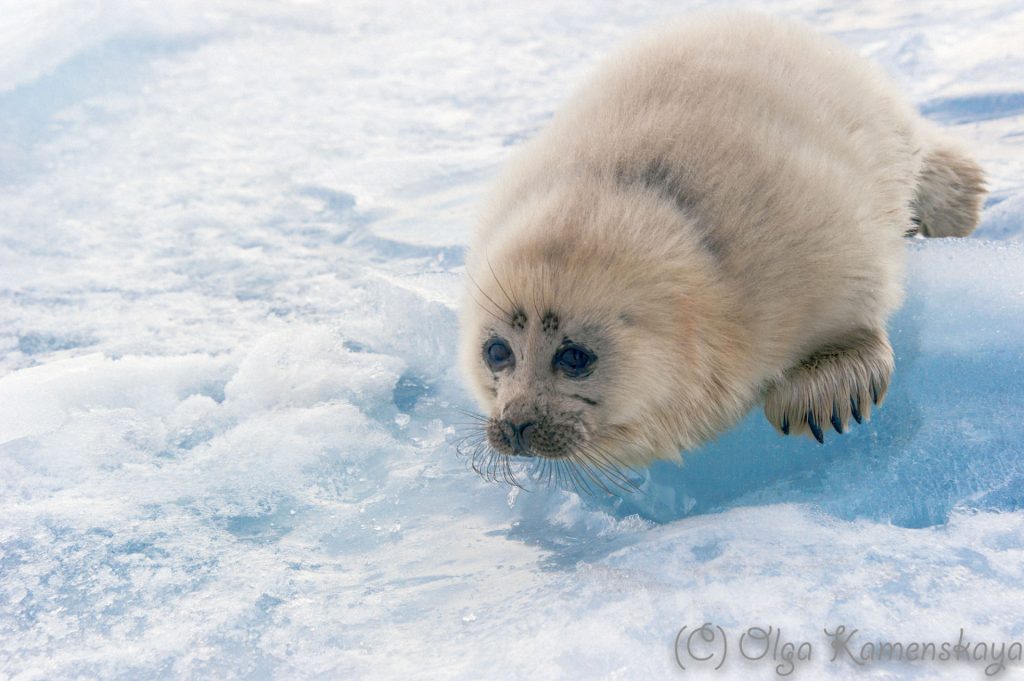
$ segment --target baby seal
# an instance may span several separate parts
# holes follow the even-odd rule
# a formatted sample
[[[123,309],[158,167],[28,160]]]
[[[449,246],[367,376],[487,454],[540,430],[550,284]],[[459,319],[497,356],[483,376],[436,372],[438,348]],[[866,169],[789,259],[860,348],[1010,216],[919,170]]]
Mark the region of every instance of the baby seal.
[[[795,22],[747,14],[703,15],[648,36],[608,61],[563,107],[542,131],[511,158],[480,218],[466,264],[467,296],[461,319],[460,362],[482,408],[490,468],[521,454],[603,470],[673,458],[726,430],[761,400],[768,420],[783,434],[808,434],[822,442],[829,424],[839,433],[866,418],[885,395],[895,363],[884,325],[901,300],[906,235],[965,236],[976,226],[984,191],[982,170],[957,146],[930,126],[871,65],[836,41]]]

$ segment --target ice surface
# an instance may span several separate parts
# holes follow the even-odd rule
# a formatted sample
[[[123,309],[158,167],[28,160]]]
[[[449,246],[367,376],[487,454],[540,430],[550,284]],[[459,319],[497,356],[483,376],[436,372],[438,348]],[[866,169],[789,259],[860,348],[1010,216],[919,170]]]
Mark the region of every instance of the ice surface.
[[[771,3],[772,11],[803,17],[882,63],[928,116],[970,144],[990,173],[991,195],[977,239],[912,243],[906,304],[890,325],[898,362],[893,391],[870,423],[824,445],[777,437],[758,413],[680,466],[658,464],[640,482],[645,493],[612,498],[554,490],[513,493],[478,480],[451,451],[472,407],[453,365],[459,274],[475,201],[510,150],[535,131],[596,59],[634,30],[699,5],[640,2],[536,3],[138,3],[5,0],[0,12],[0,679],[324,678],[621,679],[685,677],[672,656],[677,630],[711,621],[734,633],[753,625],[782,627],[787,637],[814,642],[815,656],[798,678],[850,679],[854,663],[831,663],[821,628],[847,624],[878,640],[955,641],[961,626],[973,640],[1024,640],[1024,303],[1023,4],[990,2],[955,5]],[[857,678],[984,678],[980,662],[881,663],[859,671]],[[712,678],[775,679],[774,665],[731,658]]]
[[[741,426],[687,459],[686,465],[658,464],[650,469],[641,494],[611,503],[618,515],[634,512],[662,521],[727,506],[799,501],[812,503],[843,519],[870,518],[908,527],[920,527],[944,522],[953,508],[1016,510],[1024,506],[1024,442],[1017,407],[1024,387],[1024,249],[1020,243],[944,240],[936,242],[915,241],[911,250],[908,299],[888,327],[897,357],[897,373],[882,410],[874,412],[872,421],[840,437],[827,433],[828,445],[822,448],[810,440],[794,442],[777,437],[757,410]]]

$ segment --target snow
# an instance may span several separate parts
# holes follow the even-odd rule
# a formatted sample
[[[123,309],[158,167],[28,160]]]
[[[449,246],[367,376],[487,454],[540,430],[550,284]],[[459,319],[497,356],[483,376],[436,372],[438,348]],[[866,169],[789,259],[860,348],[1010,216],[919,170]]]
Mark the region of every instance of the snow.
[[[777,437],[758,413],[678,466],[659,463],[637,480],[643,492],[612,497],[555,490],[512,491],[480,481],[452,451],[473,406],[453,365],[460,272],[475,204],[507,154],[545,122],[562,97],[603,54],[640,28],[700,5],[641,1],[569,3],[172,2],[150,7],[138,3],[5,0],[0,15],[0,429],[0,679],[345,678],[627,679],[685,677],[672,652],[678,629],[713,622],[732,635],[757,624],[814,644],[814,658],[798,669],[803,678],[849,679],[856,664],[830,660],[822,628],[856,627],[873,640],[956,641],[961,627],[973,641],[1024,641],[1024,425],[1024,153],[1024,5],[1007,1],[964,4],[780,2],[763,7],[810,21],[883,64],[926,114],[972,147],[990,174],[991,198],[974,239],[912,243],[906,304],[889,325],[898,361],[893,391],[870,423],[824,445]],[[879,662],[859,670],[858,678],[984,679],[984,662]],[[732,658],[712,678],[775,679],[775,663]]]

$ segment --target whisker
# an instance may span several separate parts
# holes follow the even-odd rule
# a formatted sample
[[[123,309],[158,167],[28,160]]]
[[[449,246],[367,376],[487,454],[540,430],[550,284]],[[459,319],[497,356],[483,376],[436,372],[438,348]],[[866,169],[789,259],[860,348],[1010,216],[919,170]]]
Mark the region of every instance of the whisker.
[[[593,443],[584,443],[579,448],[579,452],[586,455],[586,462],[601,472],[606,480],[617,488],[627,492],[639,491],[639,487],[631,480],[624,470],[640,477],[640,473],[630,466],[622,462],[617,456]]]
[[[615,483],[606,467],[599,462],[594,460],[593,455],[580,456],[581,453],[573,453],[573,458],[579,467],[607,494],[612,494],[605,482]]]
[[[469,422],[462,422],[465,423],[471,423],[476,426],[482,426],[487,424],[490,420],[489,418],[481,415],[477,415],[470,412],[461,412],[460,415],[472,420]],[[454,421],[451,423],[460,423]]]
[[[481,294],[494,306],[506,316],[506,320],[510,321],[513,316],[509,311],[504,309],[501,305],[497,304],[480,286],[468,271],[465,272],[467,276]]]
[[[471,292],[469,296],[473,299],[474,303],[491,316],[496,320],[502,323],[506,323],[506,320],[496,314],[488,308],[481,303]]]
[[[451,445],[458,451],[466,446],[475,447],[483,443],[485,435],[477,433],[470,433],[451,441]]]
[[[551,484],[553,472],[553,467],[549,458],[545,457],[541,461],[539,473],[537,477],[539,479],[544,479],[544,486],[550,486]]]
[[[456,453],[462,456],[466,456],[472,454],[472,450],[484,443],[484,436],[479,433],[471,433],[461,436],[449,442],[451,447],[455,449]]]
[[[625,469],[637,475],[642,475],[642,473],[630,464],[625,463],[620,457],[605,448],[600,448],[601,452],[614,462],[617,467]],[[621,443],[627,446],[631,446],[635,443],[633,441],[617,435],[613,433],[607,433],[603,436]]]
[[[566,466],[577,483],[576,488],[577,493],[581,493],[588,495],[592,495],[593,491],[587,481],[583,476],[578,466],[574,462],[567,460]]]
[[[492,275],[499,288],[514,310],[520,306],[513,300],[497,275],[489,258],[489,254],[485,253],[485,259]]]
[[[500,454],[497,452],[492,450],[487,461],[487,471],[488,479],[492,481],[498,481],[498,472],[500,463]]]
[[[559,459],[552,459],[552,466],[554,473],[554,485],[559,488],[567,488],[567,484],[564,480],[565,474],[564,469],[563,460]]]
[[[618,457],[602,448],[592,445],[591,452],[598,461],[596,462],[612,483],[625,491],[632,493],[640,491],[640,487],[632,478],[642,478],[643,474],[634,467],[621,461]]]
[[[593,464],[587,460],[571,454],[578,469],[582,471],[584,475],[606,494],[611,495],[613,494],[609,488],[602,482],[601,477],[594,469]]]
[[[595,463],[599,463],[613,470],[621,472],[621,468],[628,468],[628,465],[624,464],[619,458],[607,450],[593,443],[585,443],[586,452],[595,460]]]
[[[469,410],[457,407],[453,409],[463,415],[464,415],[483,420],[488,420],[488,417],[482,414]]]
[[[451,422],[449,425],[457,428],[460,432],[457,433],[455,438],[449,441],[451,443],[459,443],[471,437],[482,439],[486,437],[486,434],[479,424],[471,423],[467,423]]]
[[[563,463],[563,467],[567,475],[573,482],[573,491],[578,493],[581,487],[583,487],[589,491],[589,486],[588,488],[580,476],[577,468],[573,465],[571,460],[567,458],[560,458],[559,460]]]
[[[471,461],[479,458],[481,449],[486,443],[482,440],[467,440],[468,441],[461,442],[455,445],[455,452],[462,458]]]
[[[519,482],[512,468],[510,457],[503,456],[504,464],[505,481],[510,485],[520,489],[524,489],[523,487]]]
[[[486,432],[486,421],[475,420],[469,421],[454,421],[448,421],[448,425],[456,426],[460,429],[471,432],[475,434],[482,434]]]
[[[628,494],[632,494],[640,491],[639,486],[635,483],[627,478],[623,477],[615,468],[591,459],[584,463],[594,469],[596,475],[599,475],[602,481],[619,491]]]

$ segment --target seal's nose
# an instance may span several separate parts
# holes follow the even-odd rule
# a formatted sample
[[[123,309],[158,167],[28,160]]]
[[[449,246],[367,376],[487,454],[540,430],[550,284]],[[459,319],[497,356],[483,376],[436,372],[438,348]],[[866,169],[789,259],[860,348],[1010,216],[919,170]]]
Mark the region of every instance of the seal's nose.
[[[536,429],[536,424],[532,421],[520,424],[515,428],[516,432],[516,444],[524,450],[528,450],[530,445],[530,437]]]
[[[507,430],[511,431],[511,437],[513,448],[517,454],[528,455],[529,453],[530,437],[536,429],[536,424],[533,420],[517,424],[506,419]]]

